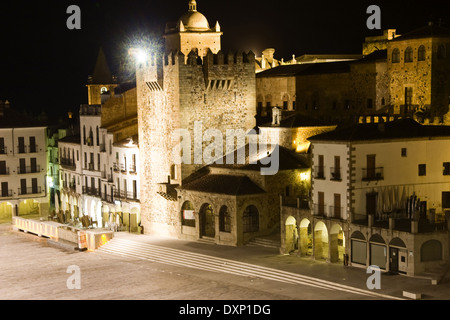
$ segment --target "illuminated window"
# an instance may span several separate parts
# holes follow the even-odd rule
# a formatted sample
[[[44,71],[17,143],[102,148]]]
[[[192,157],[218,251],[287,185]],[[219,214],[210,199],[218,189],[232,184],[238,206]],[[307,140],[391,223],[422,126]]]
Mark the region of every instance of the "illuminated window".
[[[418,52],[418,61],[425,61],[426,59],[426,52],[425,45],[424,47],[423,45],[419,47]]]
[[[101,94],[103,94],[107,92],[109,90],[105,87],[102,87],[100,91],[101,91]]]
[[[408,47],[405,51],[405,62],[410,63],[408,62],[413,62],[413,51],[411,47]]]
[[[399,49],[395,48],[392,53],[392,63],[399,63],[400,61],[400,53]]]

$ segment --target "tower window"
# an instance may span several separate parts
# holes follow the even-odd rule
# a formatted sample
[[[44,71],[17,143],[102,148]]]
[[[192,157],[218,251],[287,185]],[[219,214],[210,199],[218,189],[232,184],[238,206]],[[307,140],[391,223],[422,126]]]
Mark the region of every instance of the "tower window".
[[[400,61],[400,52],[398,48],[395,48],[392,53],[392,63],[399,63]]]
[[[408,62],[413,62],[413,51],[411,47],[408,47],[405,51],[405,62],[410,63]]]
[[[418,61],[425,61],[426,59],[426,51],[425,46],[421,45],[418,50]]]

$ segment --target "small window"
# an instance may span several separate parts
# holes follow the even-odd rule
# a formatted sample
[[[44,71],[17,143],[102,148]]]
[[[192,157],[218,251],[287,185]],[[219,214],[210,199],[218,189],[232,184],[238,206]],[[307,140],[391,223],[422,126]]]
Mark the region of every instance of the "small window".
[[[446,162],[444,163],[443,164],[443,175],[450,175],[450,162]]]
[[[405,51],[405,61],[406,63],[413,62],[413,51],[411,47],[408,47]]]
[[[395,48],[392,53],[392,63],[399,63],[400,61],[400,53],[399,49]]]
[[[425,61],[426,59],[426,52],[425,45],[424,47],[423,45],[419,47],[418,52],[418,61]]]
[[[419,164],[418,169],[418,175],[421,176],[426,176],[426,164]]]
[[[401,151],[401,156],[403,157],[407,157],[407,148],[402,148]]]

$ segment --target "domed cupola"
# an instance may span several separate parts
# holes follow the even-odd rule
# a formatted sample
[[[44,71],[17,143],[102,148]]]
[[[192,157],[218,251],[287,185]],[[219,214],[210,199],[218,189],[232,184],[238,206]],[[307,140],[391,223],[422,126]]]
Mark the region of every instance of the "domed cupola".
[[[197,11],[197,4],[195,0],[189,0],[189,11],[182,15],[178,23],[179,27],[185,31],[191,31],[195,32],[210,31],[210,27],[207,19],[204,15]]]

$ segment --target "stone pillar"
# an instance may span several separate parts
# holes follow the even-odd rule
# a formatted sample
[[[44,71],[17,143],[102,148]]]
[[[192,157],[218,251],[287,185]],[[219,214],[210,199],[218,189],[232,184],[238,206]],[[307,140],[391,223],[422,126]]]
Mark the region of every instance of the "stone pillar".
[[[330,234],[329,239],[329,248],[330,262],[337,262],[339,261],[338,242],[338,234]]]
[[[294,225],[286,225],[285,228],[286,231],[285,236],[286,239],[285,244],[285,254],[289,254],[294,248],[293,230]]]
[[[412,220],[411,221],[411,233],[413,234],[417,234],[418,232],[418,221]]]
[[[395,228],[395,219],[391,217],[389,217],[389,229],[392,230]]]
[[[323,258],[323,245],[322,234],[322,230],[318,230],[314,232],[314,255],[315,259],[319,259]]]
[[[373,227],[374,221],[374,215],[370,214],[368,216],[368,226],[369,228]]]
[[[300,230],[299,234],[300,238],[299,242],[299,251],[302,256],[306,255],[308,251],[308,228],[306,227],[301,227]]]

